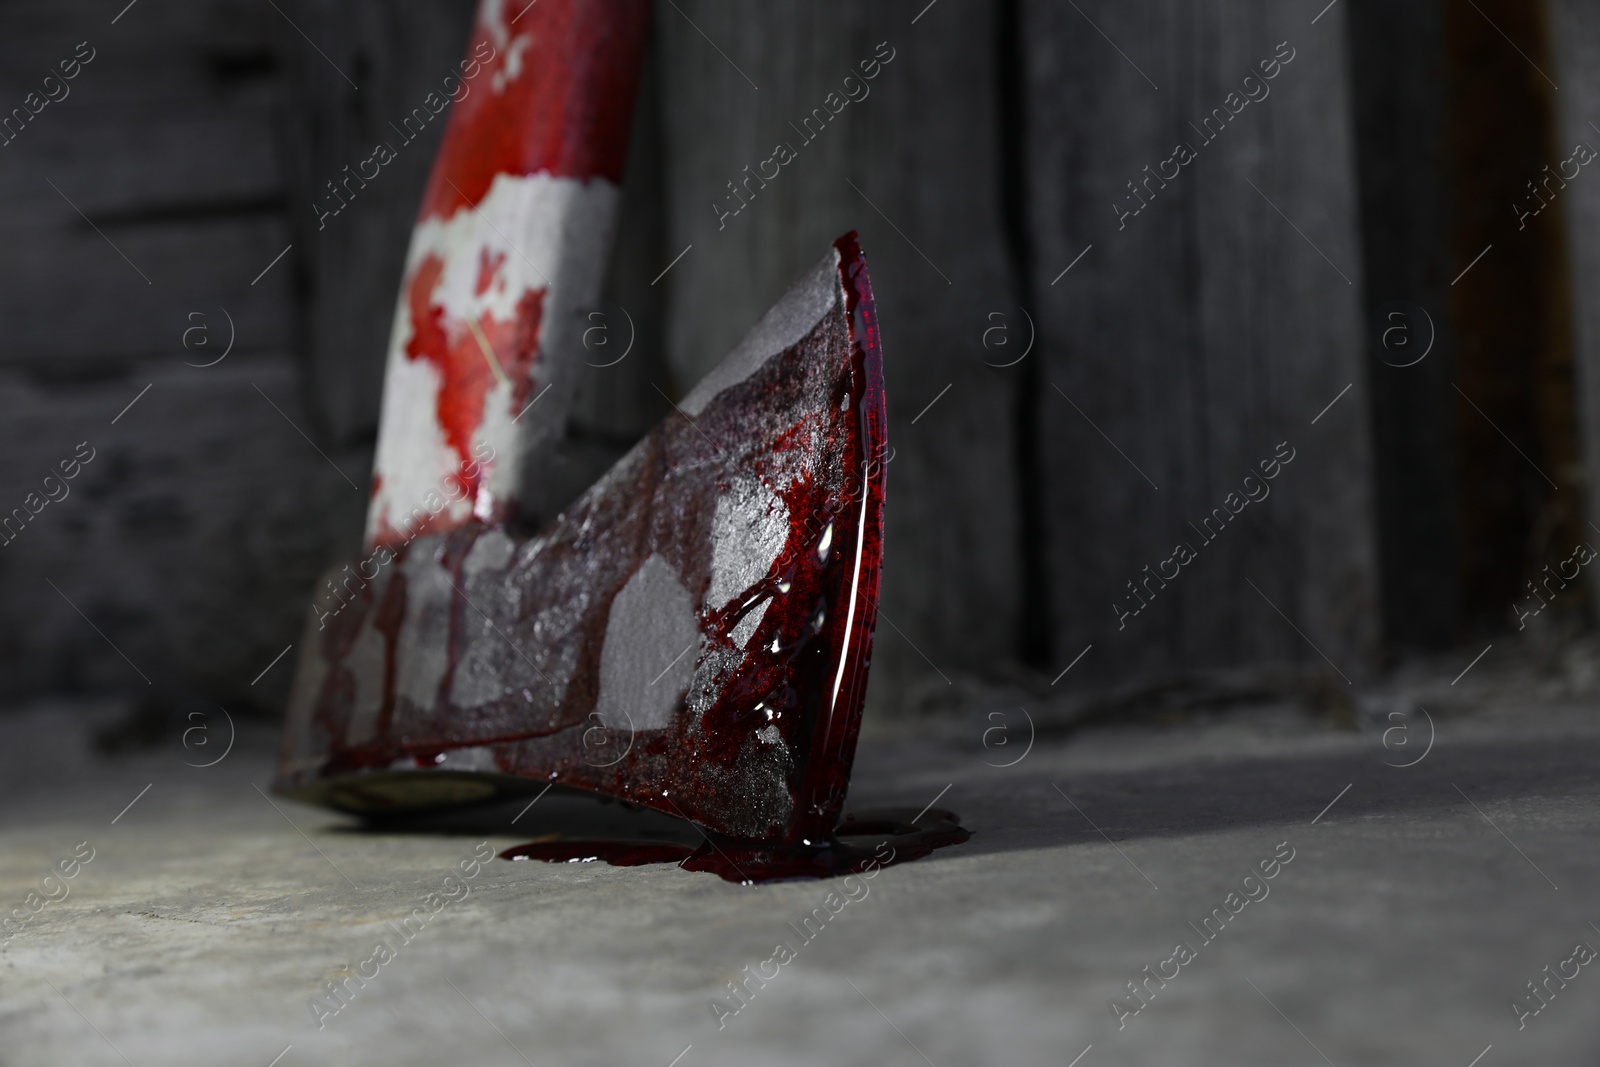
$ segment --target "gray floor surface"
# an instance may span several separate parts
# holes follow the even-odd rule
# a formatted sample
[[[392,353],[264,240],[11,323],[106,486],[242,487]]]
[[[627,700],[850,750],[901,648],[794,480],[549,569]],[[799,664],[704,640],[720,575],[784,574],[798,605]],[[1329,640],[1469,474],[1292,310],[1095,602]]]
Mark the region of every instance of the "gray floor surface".
[[[85,737],[107,709],[45,704],[9,716],[0,774],[0,897],[15,923],[0,954],[0,1063],[11,1065],[591,1064],[694,1067],[711,1064],[1379,1065],[1590,1065],[1600,1062],[1600,966],[1570,962],[1579,943],[1599,948],[1600,700],[1533,683],[1435,692],[1407,736],[1265,706],[1029,740],[1021,715],[1011,716],[1004,746],[986,713],[942,729],[873,726],[861,746],[851,804],[951,807],[974,832],[971,841],[855,884],[800,882],[742,886],[674,868],[489,862],[435,913],[421,902],[485,842],[498,850],[541,834],[630,822],[618,807],[551,795],[510,826],[511,811],[430,833],[370,832],[337,815],[265,796],[272,738],[247,728],[213,767],[227,730],[217,723],[211,747],[170,745],[113,758],[91,755]],[[309,1006],[344,966],[377,972],[332,1015]],[[421,905],[430,919],[404,941],[392,926]],[[1261,863],[1293,853],[1270,880],[1245,880]],[[744,1005],[728,989],[753,972]],[[393,958],[367,965],[382,940]],[[43,880],[60,863],[73,877]]]

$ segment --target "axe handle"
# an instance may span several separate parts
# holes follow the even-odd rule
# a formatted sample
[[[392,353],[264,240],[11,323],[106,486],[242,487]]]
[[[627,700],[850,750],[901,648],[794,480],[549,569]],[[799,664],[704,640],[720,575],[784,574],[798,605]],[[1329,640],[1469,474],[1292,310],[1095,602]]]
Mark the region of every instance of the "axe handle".
[[[612,241],[621,175],[648,24],[649,0],[481,0],[467,57],[445,84],[451,109],[409,248],[389,345],[367,533],[368,544],[396,547],[421,534],[443,532],[473,519],[494,523],[516,517],[529,479],[562,436],[581,358],[582,315],[596,307]],[[393,157],[447,101],[444,93],[432,93],[395,126],[396,140],[384,143]]]

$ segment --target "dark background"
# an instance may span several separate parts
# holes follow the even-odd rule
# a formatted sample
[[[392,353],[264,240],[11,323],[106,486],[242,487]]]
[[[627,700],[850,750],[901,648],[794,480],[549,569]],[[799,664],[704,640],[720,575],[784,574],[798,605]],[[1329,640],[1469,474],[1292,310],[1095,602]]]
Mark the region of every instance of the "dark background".
[[[882,709],[921,710],[979,689],[1068,702],[1244,670],[1337,689],[1417,655],[1505,641],[1529,582],[1591,535],[1584,488],[1598,460],[1600,315],[1582,299],[1600,277],[1600,176],[1585,168],[1519,228],[1518,207],[1579,141],[1600,146],[1600,13],[1574,0],[1273,0],[947,0],[870,3],[663,1],[656,8],[606,312],[625,307],[638,332],[627,360],[590,373],[569,430],[564,475],[573,493],[607,467],[684,393],[843,230],[860,230],[881,308],[892,440],[884,595],[871,702]],[[399,155],[347,210],[318,230],[312,200],[446,76],[464,51],[472,0],[137,0],[9,0],[0,6],[0,113],[7,113],[86,40],[95,58],[0,151],[0,513],[9,513],[84,441],[95,458],[0,554],[0,675],[9,704],[52,692],[109,694],[149,708],[193,698],[275,714],[286,694],[294,654],[261,673],[298,634],[319,570],[359,546],[387,335],[412,220],[443,122]],[[750,206],[719,229],[714,202],[886,40],[894,60]],[[1295,452],[1271,490],[1203,548],[1191,530],[1285,441]],[[1186,538],[1199,557],[1121,629],[1113,603]],[[1211,143],[1193,129],[1283,44],[1294,57]],[[1114,205],[1183,139],[1198,156],[1121,227]],[[1532,626],[1554,642],[1588,624],[1588,577],[1559,592]]]

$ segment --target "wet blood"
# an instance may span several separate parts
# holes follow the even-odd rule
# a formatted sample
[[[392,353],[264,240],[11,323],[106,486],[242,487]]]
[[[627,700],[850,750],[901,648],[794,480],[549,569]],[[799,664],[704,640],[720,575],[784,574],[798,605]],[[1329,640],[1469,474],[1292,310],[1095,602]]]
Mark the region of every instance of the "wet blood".
[[[910,812],[898,809],[847,816],[827,843],[819,846],[758,843],[711,835],[697,848],[674,843],[615,840],[541,840],[504,850],[499,857],[509,860],[540,860],[553,863],[602,861],[617,867],[673,862],[688,870],[711,872],[728,881],[744,884],[787,879],[832,877],[858,873],[871,866],[889,866],[922,858],[936,849],[968,840],[971,833],[960,825],[959,816],[937,808],[922,814],[915,825],[902,821]]]

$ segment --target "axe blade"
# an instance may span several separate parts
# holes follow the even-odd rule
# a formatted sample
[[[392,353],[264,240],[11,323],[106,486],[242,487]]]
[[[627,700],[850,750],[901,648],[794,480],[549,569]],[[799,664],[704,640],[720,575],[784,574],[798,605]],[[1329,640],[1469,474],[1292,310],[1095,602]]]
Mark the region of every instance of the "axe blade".
[[[309,618],[275,787],[296,798],[363,813],[411,810],[529,791],[554,782],[656,808],[730,837],[795,846],[827,842],[844,802],[862,712],[876,613],[881,560],[886,430],[878,324],[865,263],[853,233],[840,239],[656,428],[536,537],[474,518],[451,530],[384,545],[340,572],[349,599],[336,613]]]

